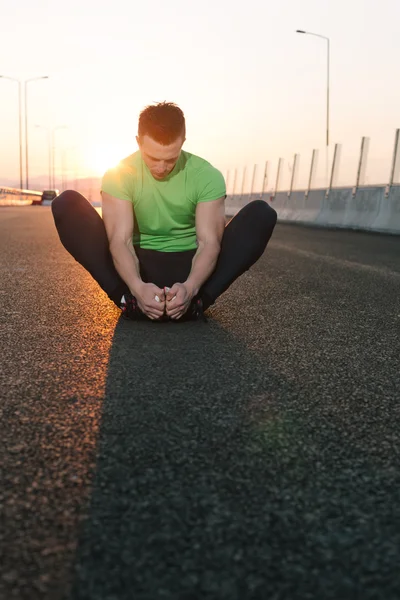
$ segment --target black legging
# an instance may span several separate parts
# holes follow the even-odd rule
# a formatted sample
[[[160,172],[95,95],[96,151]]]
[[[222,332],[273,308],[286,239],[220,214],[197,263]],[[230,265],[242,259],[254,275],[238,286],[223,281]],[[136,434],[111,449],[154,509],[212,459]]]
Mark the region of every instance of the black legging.
[[[61,242],[68,251],[92,276],[115,304],[119,307],[122,296],[129,288],[116,271],[109,248],[109,244],[103,220],[93,206],[77,191],[65,191],[52,201],[52,211]],[[262,255],[271,236],[277,219],[277,212],[262,200],[255,200],[244,206],[226,226],[222,240],[221,249],[214,272],[203,285],[200,292],[206,310],[236,279],[253,265]],[[171,286],[175,283],[185,281],[189,275],[195,250],[176,252],[163,252],[134,247],[139,261],[141,278],[146,282],[155,283],[158,287]]]

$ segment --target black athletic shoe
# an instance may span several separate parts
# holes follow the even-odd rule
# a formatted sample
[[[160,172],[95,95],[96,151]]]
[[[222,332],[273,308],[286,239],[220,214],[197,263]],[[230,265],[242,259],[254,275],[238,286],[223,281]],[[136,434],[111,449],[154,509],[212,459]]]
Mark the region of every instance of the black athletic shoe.
[[[131,320],[136,320],[143,319],[144,315],[138,306],[136,298],[129,292],[124,294],[124,302],[121,302],[120,306],[122,313],[123,318]]]
[[[202,298],[198,297],[193,299],[186,313],[182,317],[179,321],[200,321],[207,322],[207,318],[204,314]]]

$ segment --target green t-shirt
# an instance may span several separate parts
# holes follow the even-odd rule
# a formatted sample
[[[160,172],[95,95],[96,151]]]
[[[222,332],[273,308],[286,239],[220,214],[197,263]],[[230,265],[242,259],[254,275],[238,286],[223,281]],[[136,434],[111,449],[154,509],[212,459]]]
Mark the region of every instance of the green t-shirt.
[[[120,162],[118,166],[107,171],[103,177],[101,190],[117,198],[131,202],[134,210],[135,226],[132,243],[142,248],[168,252],[192,250],[197,247],[195,224],[196,203],[215,200],[226,195],[225,181],[221,173],[207,161],[183,150],[174,168],[168,176],[161,181],[154,179],[142,158],[139,150]]]

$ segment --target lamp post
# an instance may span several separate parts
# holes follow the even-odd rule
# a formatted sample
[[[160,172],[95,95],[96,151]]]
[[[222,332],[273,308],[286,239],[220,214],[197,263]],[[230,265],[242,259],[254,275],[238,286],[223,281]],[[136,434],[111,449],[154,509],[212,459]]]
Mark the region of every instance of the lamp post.
[[[42,76],[29,79],[24,82],[24,89],[25,111],[25,137],[26,151],[25,149],[26,155],[26,189],[30,188],[29,187],[29,178],[28,155],[28,124],[27,101],[27,84],[30,82],[49,78],[49,76]]]
[[[7,79],[18,83],[19,107],[19,162],[20,184],[20,189],[24,188],[23,187],[22,176],[22,110],[21,85],[21,81],[17,79],[11,77],[0,75],[0,78]]]
[[[328,37],[318,34],[302,30],[296,30],[296,33],[311,35],[321,38],[326,40],[327,44],[327,90],[326,113],[326,146],[329,147],[330,133],[329,127],[330,113],[330,40]]]

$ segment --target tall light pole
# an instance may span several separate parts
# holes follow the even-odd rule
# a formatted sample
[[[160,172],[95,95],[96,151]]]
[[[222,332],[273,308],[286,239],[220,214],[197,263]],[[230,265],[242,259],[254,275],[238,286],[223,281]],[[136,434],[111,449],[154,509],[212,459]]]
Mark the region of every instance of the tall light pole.
[[[327,103],[326,110],[326,146],[329,147],[330,135],[329,125],[330,115],[330,40],[328,37],[318,34],[302,30],[296,30],[296,33],[311,35],[321,38],[326,40],[327,44],[327,96],[326,105]]]
[[[26,156],[26,189],[29,189],[29,178],[28,155],[28,124],[27,101],[27,84],[30,82],[49,78],[49,76],[42,76],[29,79],[24,82],[25,117],[25,138],[26,150],[25,148]]]
[[[18,83],[19,107],[19,161],[20,183],[20,189],[24,188],[23,187],[22,176],[22,109],[21,86],[21,81],[15,78],[10,77],[2,75],[0,75],[0,78],[4,78]]]

